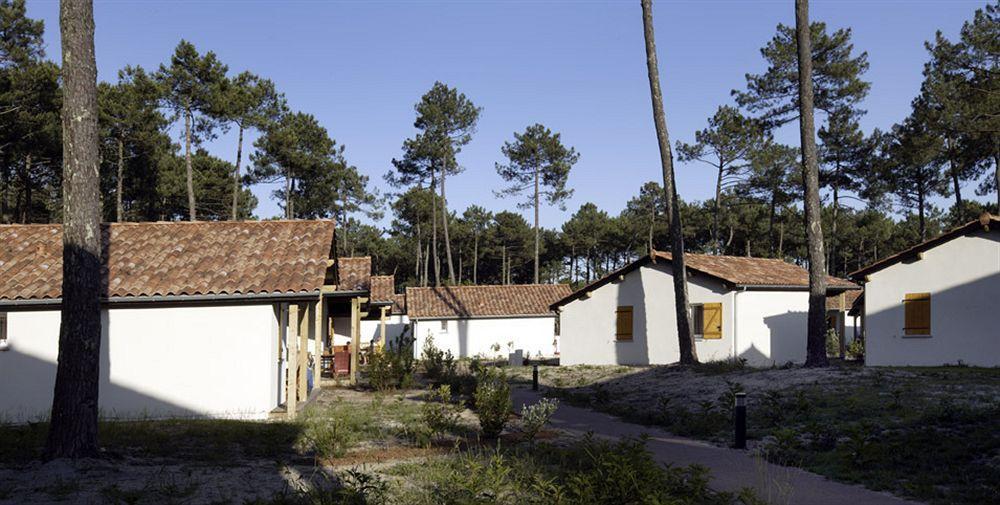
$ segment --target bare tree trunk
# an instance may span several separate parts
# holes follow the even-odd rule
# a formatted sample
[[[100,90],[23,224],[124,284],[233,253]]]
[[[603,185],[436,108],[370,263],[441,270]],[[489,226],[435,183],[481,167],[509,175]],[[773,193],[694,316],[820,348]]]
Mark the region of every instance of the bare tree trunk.
[[[238,210],[239,196],[241,189],[240,170],[242,151],[242,145],[244,133],[244,128],[242,124],[240,124],[238,130],[238,141],[236,161],[234,169],[234,173],[232,203],[231,220],[235,221],[239,219]]]
[[[829,260],[828,265],[832,266],[830,273],[836,275],[836,254],[838,246],[838,237],[837,233],[839,213],[839,187],[837,184],[833,184],[832,191],[832,214],[830,242]]]
[[[445,245],[446,257],[450,284],[455,286],[456,278],[453,263],[450,243],[448,223],[449,219],[446,200],[445,185],[447,168],[447,160],[445,160],[441,174],[441,195],[442,217],[442,223]]]
[[[435,287],[440,286],[440,266],[438,257],[437,236],[437,207],[436,202],[432,201],[436,198],[435,192],[436,186],[436,172],[433,166],[431,168],[431,184],[432,210],[432,239],[431,244],[435,283]]]
[[[540,268],[539,263],[540,246],[539,213],[539,171],[536,164],[534,171],[534,229],[535,238],[534,251],[534,284],[539,284],[539,272]]]
[[[955,162],[953,150],[953,142],[950,137],[946,139],[946,145],[948,152],[949,170],[953,185],[953,189],[955,194],[956,208],[956,224],[960,224],[965,219],[964,206],[964,202],[962,197],[960,180],[958,172],[958,168]]]
[[[189,105],[184,111],[185,125],[185,152],[186,174],[186,182],[188,197],[189,221],[197,221],[196,210],[196,200],[194,192],[192,159],[191,154],[192,131],[191,133],[192,123],[192,112]]]
[[[718,171],[715,195],[715,199],[713,213],[712,236],[712,241],[716,254],[721,254],[721,244],[719,234],[719,226],[721,210],[721,196],[723,172],[723,168],[721,165]]]
[[[925,197],[923,191],[919,191],[918,194],[918,210],[919,232],[921,241],[925,241],[927,238],[926,228],[925,209]]]
[[[506,246],[502,244],[501,249],[502,253],[501,260],[501,274],[500,283],[504,285],[506,284]]]
[[[652,0],[641,0],[646,54],[653,113],[660,153],[671,238],[671,265],[675,296],[675,304],[680,355],[680,363],[685,364],[697,363],[698,359],[691,327],[691,316],[689,311],[683,238],[680,210],[674,177],[672,154],[663,106],[653,28],[652,11]]]
[[[806,366],[828,366],[825,345],[825,327],[826,271],[819,192],[818,163],[815,137],[812,71],[811,37],[808,13],[808,0],[796,0],[796,35],[798,55],[799,96],[800,108],[800,139],[802,152],[803,176],[805,188],[805,216],[808,245],[809,273],[809,303]]]
[[[431,257],[430,250],[431,247],[429,243],[425,249],[424,259],[423,278],[422,286],[427,287],[429,283],[429,262]]]
[[[19,222],[25,224],[30,222],[31,214],[32,196],[31,167],[33,162],[32,155],[29,153],[25,155],[24,164],[21,172],[22,196],[21,202],[19,206]]]
[[[292,178],[290,173],[286,173],[285,180],[285,218],[291,220],[293,217],[292,210]]]
[[[98,453],[98,410],[99,376],[102,328],[99,296],[102,288],[99,168],[96,71],[92,0],[62,0],[60,7],[63,63],[62,70],[64,96],[62,116],[63,146],[63,277],[58,361],[48,438],[44,454],[45,459],[95,457]]]
[[[778,242],[777,257],[780,259],[784,259],[783,249],[784,231],[784,222],[779,223],[779,235]]]
[[[994,175],[997,197],[997,212],[1000,216],[1000,137],[995,140],[994,160],[995,168]]]
[[[123,186],[124,164],[124,142],[120,137],[117,142],[118,152],[116,183],[116,221],[121,223],[124,219],[123,210]]]
[[[474,234],[474,247],[473,270],[473,284],[478,286],[478,258],[479,260],[478,249],[479,236],[478,232]]]

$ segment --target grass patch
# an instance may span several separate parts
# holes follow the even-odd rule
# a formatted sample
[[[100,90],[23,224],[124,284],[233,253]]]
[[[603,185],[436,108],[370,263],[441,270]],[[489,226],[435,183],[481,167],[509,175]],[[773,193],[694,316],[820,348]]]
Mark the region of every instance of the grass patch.
[[[648,425],[656,425],[678,435],[697,438],[725,445],[731,443],[733,395],[742,387],[737,381],[750,381],[759,387],[749,390],[748,435],[766,459],[781,464],[801,467],[834,479],[929,502],[963,504],[1000,503],[1000,433],[996,421],[1000,416],[1000,370],[957,366],[925,368],[873,369],[847,364],[816,371],[816,379],[802,379],[807,370],[797,367],[769,370],[744,368],[741,364],[729,361],[700,364],[685,374],[682,367],[661,367],[638,372],[646,375],[643,380],[657,386],[646,388],[645,396],[606,378],[616,367],[593,373],[588,384],[549,388],[547,394]],[[696,398],[676,393],[674,385],[686,385],[687,394],[700,393]],[[799,379],[782,386],[785,376]],[[659,391],[650,399],[648,390]],[[703,391],[721,391],[708,395]]]
[[[217,463],[239,458],[274,458],[289,453],[301,427],[296,424],[227,420],[174,420],[102,421],[98,425],[101,446],[112,455],[174,459],[192,462]],[[23,463],[40,458],[48,432],[48,423],[34,423],[25,425],[0,425],[0,463]]]

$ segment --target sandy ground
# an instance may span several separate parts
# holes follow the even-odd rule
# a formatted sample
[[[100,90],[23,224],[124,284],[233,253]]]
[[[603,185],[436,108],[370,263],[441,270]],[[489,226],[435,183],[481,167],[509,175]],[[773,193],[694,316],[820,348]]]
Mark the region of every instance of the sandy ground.
[[[734,384],[740,384],[747,395],[749,405],[760,399],[769,391],[784,391],[804,387],[832,388],[854,384],[876,384],[887,392],[899,387],[926,396],[946,398],[958,402],[988,403],[1000,400],[1000,374],[967,381],[948,380],[961,370],[870,368],[854,365],[845,365],[822,368],[755,369],[750,368],[722,373],[712,373],[674,365],[633,367],[580,365],[561,367],[540,367],[540,383],[545,386],[589,396],[596,401],[627,403],[635,407],[658,408],[666,398],[673,404],[697,405],[701,401],[715,401]],[[508,368],[515,378],[522,381],[531,381],[531,367]]]

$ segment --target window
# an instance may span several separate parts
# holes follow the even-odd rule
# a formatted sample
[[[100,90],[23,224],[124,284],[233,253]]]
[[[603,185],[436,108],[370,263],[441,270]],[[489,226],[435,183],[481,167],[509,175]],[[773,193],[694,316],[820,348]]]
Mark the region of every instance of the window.
[[[7,313],[0,313],[0,351],[7,349]]]
[[[441,320],[440,323],[440,330],[443,332],[447,332],[448,328],[448,321],[446,320]]]
[[[692,331],[697,339],[703,338],[704,318],[704,307],[700,304],[691,304],[692,316]]]
[[[931,335],[931,293],[907,293],[903,301],[905,314],[904,329],[904,336],[927,336]]]
[[[633,338],[633,306],[619,306],[616,311],[616,340],[621,341],[631,341]]]
[[[706,303],[700,304],[692,305],[692,331],[696,337],[710,340],[722,338],[722,303]]]

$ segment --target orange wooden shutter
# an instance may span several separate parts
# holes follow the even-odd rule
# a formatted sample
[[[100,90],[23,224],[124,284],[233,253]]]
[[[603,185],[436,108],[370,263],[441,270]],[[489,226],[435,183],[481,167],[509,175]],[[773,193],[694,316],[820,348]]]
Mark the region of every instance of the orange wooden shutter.
[[[931,335],[931,293],[907,293],[904,299],[904,311],[905,315],[904,328],[904,335]]]
[[[616,336],[617,340],[631,340],[633,337],[633,306],[618,306],[616,313]]]
[[[704,339],[722,339],[722,303],[707,303],[703,305],[703,323],[702,334]]]

